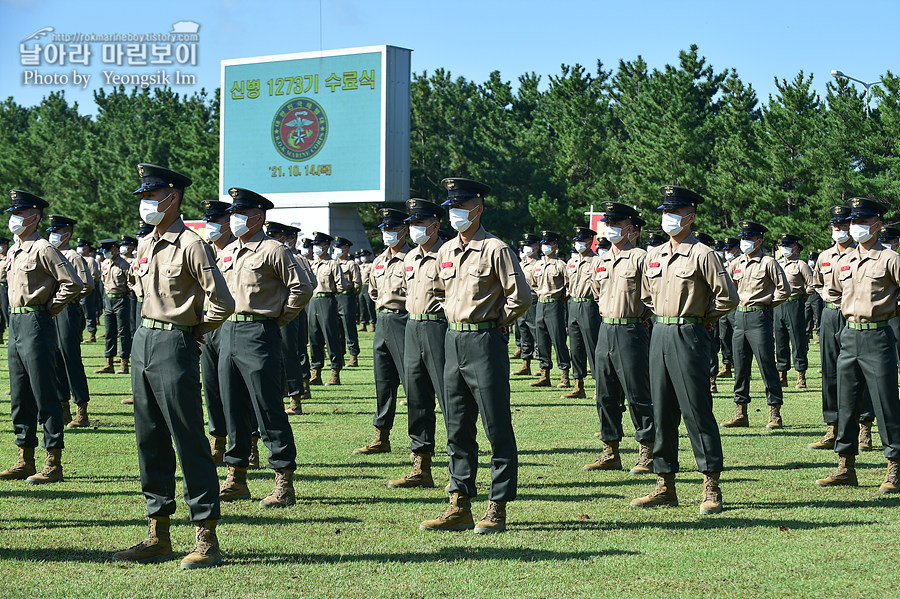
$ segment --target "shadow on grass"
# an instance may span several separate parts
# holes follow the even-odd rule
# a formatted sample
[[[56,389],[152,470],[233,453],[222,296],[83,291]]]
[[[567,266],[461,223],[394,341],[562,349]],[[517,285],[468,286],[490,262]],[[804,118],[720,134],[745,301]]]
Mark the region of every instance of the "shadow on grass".
[[[137,488],[132,491],[110,491],[106,490],[93,492],[73,490],[57,489],[50,489],[35,487],[28,485],[27,487],[12,489],[0,489],[0,499],[24,498],[46,500],[60,500],[94,498],[99,498],[113,496],[140,496],[141,492]]]
[[[834,528],[848,526],[865,526],[874,524],[874,522],[861,521],[855,522],[819,522],[807,520],[751,518],[728,516],[727,512],[735,504],[727,504],[725,514],[706,517],[695,516],[692,520],[677,521],[635,522],[631,521],[575,520],[548,522],[515,522],[515,528],[535,532],[554,532],[580,530],[613,531],[627,530],[660,529],[679,531],[732,528],[736,529],[759,528],[771,528],[779,531],[783,527],[790,530],[810,530]],[[685,508],[661,508],[668,514]],[[641,508],[631,508],[637,510]]]

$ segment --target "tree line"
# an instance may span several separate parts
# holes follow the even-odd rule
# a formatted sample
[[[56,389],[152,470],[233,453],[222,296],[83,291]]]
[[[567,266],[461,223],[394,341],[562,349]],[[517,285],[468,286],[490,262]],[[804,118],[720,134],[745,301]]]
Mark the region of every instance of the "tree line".
[[[867,118],[863,92],[845,79],[828,80],[824,99],[812,88],[813,76],[800,72],[792,79],[775,79],[776,92],[764,100],[731,69],[716,71],[693,45],[662,69],[650,69],[641,56],[608,70],[599,59],[594,70],[578,65],[563,65],[555,75],[523,74],[514,85],[495,70],[483,84],[441,70],[413,74],[411,85],[411,196],[442,201],[441,178],[460,175],[488,182],[494,189],[484,221],[488,229],[511,242],[523,232],[550,229],[566,234],[585,221],[584,211],[610,199],[636,206],[648,222],[647,230],[659,230],[659,186],[673,184],[687,186],[706,197],[696,228],[717,237],[736,234],[741,218],[763,222],[773,234],[789,232],[799,235],[810,250],[830,246],[827,209],[854,196],[866,196],[892,205],[900,190],[900,78],[888,71],[873,90],[872,112]],[[186,195],[185,215],[199,217],[201,200],[217,197],[219,92],[180,95],[167,88],[95,91],[96,116],[84,116],[57,91],[34,107],[22,107],[11,98],[0,104],[0,184],[4,190],[21,187],[52,199],[53,209],[80,220],[78,235],[97,238],[138,228],[136,205],[130,194],[137,182],[133,164],[153,161],[190,174],[195,182]],[[367,230],[374,231],[375,217],[372,204],[359,208]],[[379,235],[372,233],[373,247],[381,246]]]

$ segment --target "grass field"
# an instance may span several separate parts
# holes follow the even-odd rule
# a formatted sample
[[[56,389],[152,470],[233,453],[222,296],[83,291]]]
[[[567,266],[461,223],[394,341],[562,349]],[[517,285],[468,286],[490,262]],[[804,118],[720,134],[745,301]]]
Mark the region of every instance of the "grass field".
[[[559,389],[530,389],[527,377],[514,377],[512,404],[520,457],[519,500],[509,506],[509,531],[501,535],[419,532],[418,523],[444,510],[447,457],[442,451],[435,458],[436,489],[411,491],[386,488],[386,481],[409,471],[405,407],[399,405],[391,455],[353,456],[350,450],[371,440],[374,403],[370,333],[364,333],[360,368],[343,371],[344,386],[314,388],[307,415],[291,418],[298,448],[297,506],[276,512],[257,505],[272,487],[270,470],[250,471],[250,487],[255,501],[224,504],[219,536],[227,564],[212,570],[180,571],[177,560],[145,566],[112,562],[111,553],[136,543],[146,533],[145,504],[140,492],[131,407],[119,403],[129,392],[129,376],[90,374],[92,429],[66,432],[65,482],[36,488],[19,481],[0,481],[0,597],[517,597],[884,597],[900,595],[893,563],[900,534],[900,498],[877,494],[886,466],[881,450],[861,455],[858,465],[860,488],[818,489],[812,482],[835,468],[835,453],[805,448],[822,434],[818,346],[812,345],[809,391],[785,390],[785,430],[766,432],[766,409],[759,376],[754,373],[750,429],[723,430],[726,470],[721,477],[726,510],[718,516],[699,517],[700,483],[686,435],[681,441],[682,474],[678,478],[679,507],[650,510],[630,508],[629,500],[652,489],[653,476],[634,478],[623,472],[584,472],[581,467],[599,455],[597,414],[591,400],[561,400]],[[187,520],[179,474],[178,507],[171,533],[178,560],[193,547],[193,528]],[[0,393],[0,468],[15,461],[9,397]],[[489,447],[481,432],[480,496],[472,504],[479,518],[487,503]],[[731,381],[721,381],[714,408],[720,421],[732,416]],[[83,346],[88,373],[102,364],[102,343]],[[626,469],[636,459],[636,442],[630,437],[621,443]],[[1,345],[2,389],[7,390],[6,345]],[[444,422],[438,417],[438,448],[445,446]],[[626,414],[626,435],[634,433]]]

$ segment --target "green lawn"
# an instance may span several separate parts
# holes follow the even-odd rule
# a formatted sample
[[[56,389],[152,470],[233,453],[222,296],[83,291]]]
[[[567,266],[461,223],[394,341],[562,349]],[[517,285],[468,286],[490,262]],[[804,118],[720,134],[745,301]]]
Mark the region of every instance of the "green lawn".
[[[650,490],[656,479],[619,472],[584,472],[581,467],[599,455],[597,414],[591,400],[561,400],[559,389],[530,389],[527,376],[513,379],[513,415],[520,455],[519,500],[509,505],[509,531],[501,535],[419,532],[418,522],[435,516],[445,507],[446,454],[435,457],[436,489],[411,491],[386,488],[386,480],[403,475],[409,468],[405,407],[399,405],[392,454],[354,457],[350,450],[371,440],[374,399],[370,333],[365,333],[360,367],[342,372],[343,387],[315,387],[305,415],[291,418],[298,447],[297,506],[276,512],[257,505],[272,487],[271,470],[250,472],[250,487],[255,500],[224,505],[219,535],[226,562],[220,569],[179,571],[178,560],[147,566],[113,563],[111,553],[136,543],[145,533],[145,504],[140,492],[131,407],[119,403],[130,392],[128,376],[90,374],[92,429],[66,433],[65,482],[36,488],[19,481],[0,483],[0,597],[482,597],[875,597],[898,596],[893,560],[900,535],[899,498],[878,495],[886,463],[881,451],[865,453],[858,462],[860,488],[818,489],[812,481],[835,468],[835,453],[805,448],[822,434],[817,346],[811,346],[810,390],[786,390],[783,431],[766,432],[766,408],[758,374],[754,375],[751,428],[722,431],[727,467],[721,478],[726,510],[718,516],[699,517],[700,483],[686,435],[681,442],[683,474],[678,479],[680,507],[651,510],[630,508],[629,500]],[[179,507],[171,527],[178,559],[193,547],[193,529],[186,517],[178,476]],[[0,468],[15,460],[8,395],[0,394],[0,430],[7,443],[0,447]],[[473,504],[479,518],[487,503],[489,447],[482,433],[480,492]],[[731,381],[720,381],[715,413],[720,421],[732,416]],[[83,346],[89,374],[102,363],[102,343]],[[636,460],[636,443],[630,437],[621,443],[626,469]],[[7,390],[6,345],[1,346],[3,391]],[[446,445],[442,421],[438,418],[438,447]],[[634,433],[626,414],[626,435]]]

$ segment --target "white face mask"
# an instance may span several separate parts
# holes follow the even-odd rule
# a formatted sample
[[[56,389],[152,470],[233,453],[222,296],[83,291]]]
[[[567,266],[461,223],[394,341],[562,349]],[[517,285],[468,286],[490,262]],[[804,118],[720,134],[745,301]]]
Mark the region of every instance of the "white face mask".
[[[207,238],[210,242],[214,242],[221,238],[223,234],[221,229],[222,225],[221,223],[207,222],[206,225],[206,230]]]
[[[842,230],[832,230],[832,239],[837,243],[843,244],[850,240],[850,232]]]
[[[748,254],[752,252],[755,248],[755,242],[748,240],[740,240],[740,248],[743,253]]]
[[[807,261],[807,263],[810,268],[811,269],[815,269],[816,263],[814,260],[811,260]]]
[[[58,248],[63,243],[62,234],[54,232],[49,235],[49,240],[50,244]]]
[[[451,227],[459,232],[464,232],[470,228],[473,223],[473,221],[469,219],[470,211],[464,209],[454,208],[449,209],[449,216]]]
[[[126,255],[128,254],[129,246],[122,245],[119,249],[121,255]]]
[[[729,252],[725,252],[724,255],[725,260],[730,262],[731,261],[735,259],[735,255],[733,253]]]
[[[598,255],[603,255],[609,251],[609,249],[603,248],[602,249],[598,249]]]
[[[623,229],[618,227],[607,226],[605,230],[605,238],[612,243],[618,243],[624,238]]]
[[[9,219],[8,227],[11,232],[15,235],[19,235],[23,233],[27,228],[24,224],[24,218],[20,215],[11,215]]]
[[[312,248],[315,256],[322,256],[325,252],[325,248],[322,246],[318,245],[314,245]]]
[[[85,250],[85,248],[83,247],[77,247],[76,249],[76,253],[79,254],[83,254]]]
[[[541,247],[541,251],[544,256],[549,256],[553,251],[553,247],[550,245],[546,244],[542,244]]]
[[[103,256],[107,259],[112,260],[113,256],[113,254],[112,250],[102,250],[102,252]]]
[[[365,256],[361,256],[360,259],[360,263],[364,263],[368,262],[368,258]]]
[[[299,251],[302,257],[307,257],[310,255],[311,249],[312,248],[300,246]]]
[[[873,227],[863,225],[851,224],[849,233],[851,237],[859,243],[863,243],[869,240],[873,237],[874,233],[870,232]]]
[[[389,247],[394,247],[401,242],[400,233],[384,230],[382,230],[382,236],[383,242]]]
[[[333,248],[331,251],[331,255],[333,259],[337,260],[341,258],[343,254],[342,250],[339,248]]]
[[[661,223],[663,231],[670,236],[674,236],[680,233],[685,228],[681,224],[684,218],[684,217],[671,213],[663,213],[662,218],[662,223]]]
[[[231,230],[236,237],[240,237],[249,232],[248,221],[248,215],[234,213],[230,215],[229,220]]]
[[[160,212],[158,209],[159,204],[167,200],[172,195],[170,194],[160,201],[156,201],[147,199],[141,199],[139,210],[141,219],[146,223],[154,226],[159,224],[165,218],[165,212]]]
[[[429,240],[429,236],[427,234],[427,227],[410,225],[409,229],[410,237],[415,244],[420,245],[425,243]]]
[[[588,245],[586,242],[582,241],[576,241],[574,244],[575,251],[576,255],[584,252],[588,249]]]
[[[725,259],[725,252],[723,251],[718,251],[718,249],[715,253],[720,257],[724,259]]]
[[[784,246],[780,246],[780,251],[781,255],[785,258],[789,258],[793,255],[793,251],[792,248]]]
[[[534,248],[533,246],[525,245],[522,250],[523,254],[527,257],[532,256],[534,253]]]

